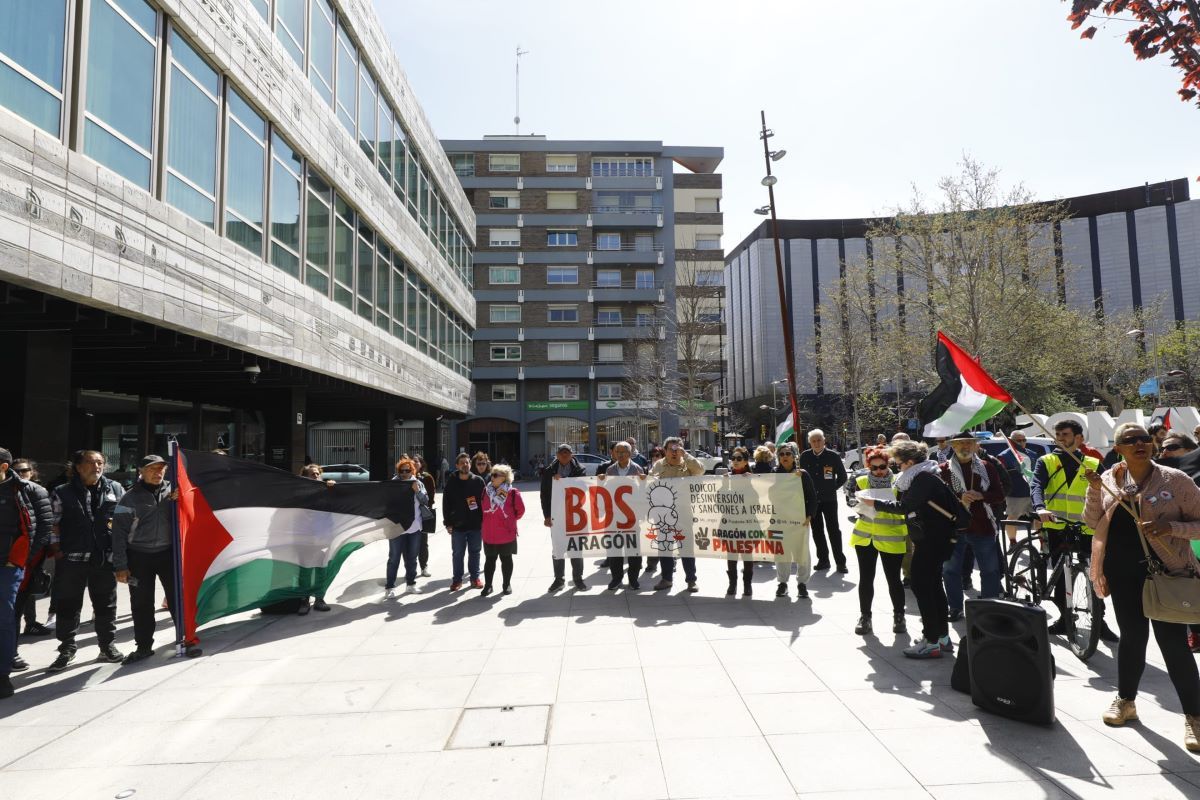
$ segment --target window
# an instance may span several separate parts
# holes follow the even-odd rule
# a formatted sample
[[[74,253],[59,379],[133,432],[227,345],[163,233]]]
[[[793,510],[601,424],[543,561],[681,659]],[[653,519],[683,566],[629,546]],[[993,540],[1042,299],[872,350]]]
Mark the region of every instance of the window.
[[[266,121],[230,86],[227,90],[226,163],[225,167],[226,195],[225,236],[261,258],[263,249],[264,187],[264,172],[266,160]]]
[[[306,260],[305,283],[323,296],[329,296],[329,269],[331,249],[331,220],[330,187],[314,172],[310,170],[308,177],[308,189],[306,211],[306,244],[305,248]]]
[[[553,173],[573,173],[577,172],[577,156],[574,154],[550,154],[546,156],[546,171]]]
[[[456,174],[458,177],[473,177],[475,174],[475,161],[473,153],[455,153],[449,155]]]
[[[489,321],[494,324],[501,324],[520,323],[522,316],[521,305],[513,305],[491,304],[489,308]]]
[[[621,250],[621,235],[618,233],[598,233],[596,236],[596,250]]]
[[[56,137],[60,135],[63,94],[66,0],[25,0],[25,2],[4,2],[0,14],[4,21],[0,26],[0,104]]]
[[[695,249],[702,250],[721,250],[720,235],[697,235],[695,241]]]
[[[391,313],[392,319],[392,334],[402,342],[405,338],[405,304],[406,286],[405,265],[399,253],[394,253],[392,259]]]
[[[358,135],[361,148],[370,160],[374,163],[377,131],[376,123],[377,101],[377,90],[376,83],[364,62],[360,69],[359,78]]]
[[[488,209],[520,209],[520,193],[515,191],[494,191],[489,193]]]
[[[579,342],[548,342],[547,347],[547,360],[554,361],[578,361],[579,357]]]
[[[592,159],[592,177],[654,177],[654,159],[650,157],[605,157]]]
[[[577,192],[573,191],[548,191],[546,197],[546,206],[548,210],[576,210],[578,207]]]
[[[300,218],[303,160],[278,133],[272,132],[272,150],[270,208],[270,263],[294,277],[300,277]]]
[[[640,289],[652,289],[656,288],[654,271],[650,270],[638,270],[635,274],[635,288]]]
[[[547,267],[547,284],[553,285],[578,284],[578,267]]]
[[[134,183],[146,189],[151,187],[151,150],[153,143],[157,12],[143,0],[95,0],[90,6],[87,58],[87,95],[85,105],[84,153]]]
[[[517,400],[517,386],[513,383],[505,384],[492,384],[491,399],[495,402],[511,402]]]
[[[333,297],[336,303],[353,310],[353,293],[355,236],[354,232],[355,214],[343,198],[335,192],[333,196],[334,200],[333,278],[334,276]]]
[[[312,6],[309,36],[309,78],[311,83],[328,105],[333,106],[333,84],[335,49],[335,16],[328,0],[312,0]]]
[[[520,158],[519,154],[489,154],[488,159],[489,167],[489,171],[494,172],[520,172]]]
[[[597,346],[597,362],[619,362],[623,360],[623,351],[621,343],[599,343]]]
[[[494,247],[520,247],[520,230],[515,228],[511,229],[505,228],[493,228],[489,230],[489,246]]]
[[[696,311],[696,322],[702,324],[719,324],[722,320],[722,316],[719,309],[708,309]]]
[[[251,3],[263,18],[265,20],[269,19],[270,5],[270,0],[251,0]]]
[[[496,285],[513,285],[520,284],[521,278],[521,271],[520,267],[489,266],[489,284]]]
[[[559,230],[551,229],[547,231],[547,246],[560,247],[577,246],[578,242],[578,234],[576,230]]]
[[[556,305],[552,304],[547,307],[547,321],[551,323],[579,323],[578,305]]]
[[[638,252],[651,252],[656,249],[653,234],[638,234],[635,236],[634,249]]]
[[[307,0],[275,0],[275,14],[276,36],[296,63],[303,69],[305,57],[303,44],[306,40],[305,24]]]
[[[391,149],[393,160],[393,189],[394,193],[404,207],[406,200],[406,166],[408,162],[407,149],[407,139],[399,116],[393,108],[389,114],[394,119],[393,132],[394,137]]]
[[[597,270],[595,276],[596,286],[599,288],[621,288],[621,272],[618,270]]]
[[[655,313],[653,308],[644,306],[637,307],[636,318],[636,324],[641,327],[654,325],[655,321]]]
[[[377,164],[379,172],[388,186],[392,184],[392,166],[393,116],[391,110],[381,92],[378,104],[378,160]]]
[[[622,385],[619,383],[597,383],[597,398],[603,400],[612,400],[621,399],[622,395]]]
[[[337,28],[337,62],[336,95],[337,115],[343,126],[353,138],[356,134],[356,113],[358,62],[356,50],[344,26],[339,21]]]
[[[620,308],[610,308],[602,307],[597,310],[596,319],[596,325],[601,326],[619,326],[623,324],[622,312]]]
[[[719,198],[709,198],[697,197],[695,200],[695,212],[700,213],[719,213]]]
[[[374,312],[373,308],[375,283],[374,272],[374,258],[375,252],[373,231],[365,225],[360,216],[357,243],[357,314],[369,320],[373,318]]]
[[[170,91],[167,143],[166,201],[182,212],[211,228],[215,228],[218,123],[220,86],[220,77],[173,28],[170,37],[171,66],[169,71]]]
[[[518,344],[510,344],[496,343],[489,346],[491,361],[517,361],[521,360],[522,345]]]
[[[555,384],[551,383],[548,388],[548,400],[578,400],[580,387],[579,384]]]
[[[704,269],[695,271],[695,286],[719,286],[723,285],[723,271],[716,269],[710,270]]]

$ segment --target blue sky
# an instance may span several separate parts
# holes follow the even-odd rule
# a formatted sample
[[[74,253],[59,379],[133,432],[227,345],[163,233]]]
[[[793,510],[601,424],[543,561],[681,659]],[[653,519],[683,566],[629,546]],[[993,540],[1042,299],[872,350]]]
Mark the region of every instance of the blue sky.
[[[676,145],[724,146],[725,248],[732,249],[760,220],[751,209],[766,202],[761,145],[757,137],[759,110],[765,108],[776,146],[789,152],[776,166],[778,207],[782,219],[883,215],[910,198],[914,184],[933,194],[938,177],[953,172],[963,152],[1000,170],[1004,183],[1023,183],[1040,198],[1063,197],[1200,174],[1200,109],[1177,99],[1178,75],[1163,58],[1137,63],[1123,37],[1128,26],[1111,23],[1088,43],[1064,21],[1069,6],[1057,0],[857,0],[853,2],[673,0],[611,0],[603,4],[555,0],[376,0],[375,6],[439,138],[470,138],[513,131],[513,52],[518,45],[530,52],[522,58],[521,130],[560,139],[653,139]]]

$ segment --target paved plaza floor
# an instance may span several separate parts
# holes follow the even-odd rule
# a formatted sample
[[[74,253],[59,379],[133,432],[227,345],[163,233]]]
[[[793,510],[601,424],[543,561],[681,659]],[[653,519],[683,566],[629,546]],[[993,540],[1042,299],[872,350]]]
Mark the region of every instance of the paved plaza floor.
[[[511,597],[449,592],[449,536],[432,537],[430,571],[417,593],[385,601],[382,586],[386,544],[372,544],[349,559],[328,598],[333,612],[280,617],[245,614],[202,628],[205,656],[187,661],[160,656],[131,668],[97,663],[94,635],[83,628],[79,661],[57,676],[44,672],[54,656],[54,640],[21,638],[21,651],[32,669],[16,676],[18,696],[0,703],[0,797],[6,800],[226,798],[516,798],[832,798],[1200,798],[1200,759],[1184,752],[1180,708],[1153,643],[1139,701],[1141,723],[1110,730],[1099,719],[1114,694],[1115,660],[1107,644],[1085,665],[1057,646],[1056,723],[1049,728],[1019,723],[986,714],[949,687],[952,660],[917,662],[900,655],[910,637],[890,633],[890,610],[881,573],[874,607],[881,632],[865,638],[852,634],[857,615],[856,574],[821,573],[810,581],[811,600],[776,599],[773,568],[757,568],[753,598],[726,599],[724,562],[700,559],[700,594],[686,595],[681,573],[672,593],[605,591],[608,576],[587,560],[588,591],[544,594],[551,578],[548,529],[543,528],[531,484]],[[127,593],[121,588],[119,647],[132,649]],[[910,593],[908,627],[920,628]]]

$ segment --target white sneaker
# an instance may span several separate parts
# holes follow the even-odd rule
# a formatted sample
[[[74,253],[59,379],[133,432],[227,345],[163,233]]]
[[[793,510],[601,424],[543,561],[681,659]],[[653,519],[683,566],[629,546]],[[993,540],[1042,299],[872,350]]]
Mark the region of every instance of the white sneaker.
[[[939,638],[938,643],[940,650],[944,653],[948,654],[953,652],[954,646],[949,635]]]
[[[396,597],[396,593],[394,588],[385,589],[384,595],[384,599],[392,599]]]
[[[51,613],[48,617],[45,623],[45,627],[48,629],[53,630],[55,629],[55,614]]]

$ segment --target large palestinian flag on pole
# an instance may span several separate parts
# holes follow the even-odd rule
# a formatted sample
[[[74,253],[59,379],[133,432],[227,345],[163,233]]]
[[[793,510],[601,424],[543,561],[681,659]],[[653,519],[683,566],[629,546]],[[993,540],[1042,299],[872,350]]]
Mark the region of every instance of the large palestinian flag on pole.
[[[1012,401],[1011,395],[989,376],[975,360],[943,333],[939,331],[935,362],[941,382],[919,403],[918,414],[926,437],[951,436],[961,431],[969,430],[999,413]]]
[[[178,522],[184,641],[194,641],[197,626],[220,617],[290,598],[324,594],[347,557],[367,543],[400,534],[399,509],[404,502],[413,503],[412,489],[404,482],[338,484],[331,486],[257,463],[205,452],[178,450],[174,478],[179,489]]]

